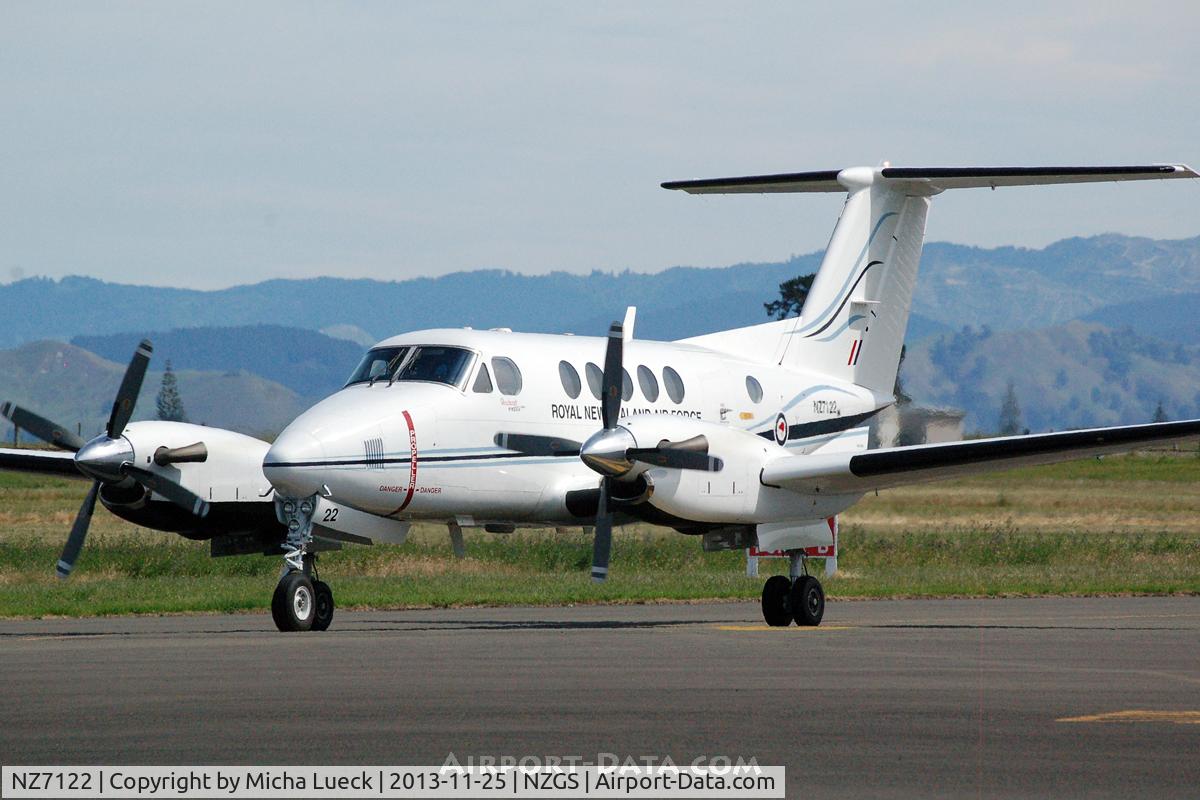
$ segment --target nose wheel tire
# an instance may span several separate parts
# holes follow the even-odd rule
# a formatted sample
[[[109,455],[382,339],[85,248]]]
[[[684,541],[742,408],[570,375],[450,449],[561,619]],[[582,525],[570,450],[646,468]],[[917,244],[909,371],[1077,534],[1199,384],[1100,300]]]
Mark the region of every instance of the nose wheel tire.
[[[786,576],[776,575],[767,580],[762,591],[762,610],[764,619],[769,626],[780,627],[789,625],[792,620],[790,605],[791,582]]]
[[[313,582],[301,571],[294,570],[285,574],[276,587],[272,600],[272,616],[278,629],[285,632],[307,631],[313,628],[317,613],[316,593]],[[329,618],[332,619],[332,597],[330,593]]]
[[[825,607],[825,597],[823,589],[816,578],[806,575],[798,578],[791,587],[790,604],[792,616],[798,626],[817,626],[821,623]]]
[[[314,616],[312,624],[312,631],[324,631],[329,628],[333,618],[335,606],[332,591],[329,585],[323,581],[318,580],[313,582],[315,594],[315,603]]]

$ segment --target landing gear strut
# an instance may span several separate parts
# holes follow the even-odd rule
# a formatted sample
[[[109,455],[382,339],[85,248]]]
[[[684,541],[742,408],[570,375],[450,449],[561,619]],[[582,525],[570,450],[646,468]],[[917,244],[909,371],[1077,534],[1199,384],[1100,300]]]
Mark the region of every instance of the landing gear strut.
[[[316,554],[307,551],[312,539],[312,525],[316,502],[316,496],[299,500],[284,497],[278,501],[277,510],[280,520],[289,528],[284,548],[286,552],[284,570],[272,598],[272,617],[278,629],[285,632],[327,630],[331,624],[335,608],[332,591],[328,584],[320,580],[316,568]]]
[[[824,590],[816,578],[807,574],[803,551],[789,551],[790,563],[789,576],[775,575],[766,581],[762,594],[762,608],[764,619],[769,626],[780,627],[789,625],[792,621],[801,626],[818,626],[822,620],[825,606]]]

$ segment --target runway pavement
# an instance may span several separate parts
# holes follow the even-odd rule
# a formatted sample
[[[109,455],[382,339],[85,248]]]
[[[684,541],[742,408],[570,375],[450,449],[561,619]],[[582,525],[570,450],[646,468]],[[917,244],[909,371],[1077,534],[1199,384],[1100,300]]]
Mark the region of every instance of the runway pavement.
[[[831,602],[820,629],[765,629],[755,603],[341,613],[324,634],[278,634],[267,615],[0,621],[0,762],[7,764],[442,764],[451,752],[462,763],[481,756],[671,757],[677,764],[722,755],[788,767],[788,797],[1198,796],[1200,782],[1200,597],[949,601]]]

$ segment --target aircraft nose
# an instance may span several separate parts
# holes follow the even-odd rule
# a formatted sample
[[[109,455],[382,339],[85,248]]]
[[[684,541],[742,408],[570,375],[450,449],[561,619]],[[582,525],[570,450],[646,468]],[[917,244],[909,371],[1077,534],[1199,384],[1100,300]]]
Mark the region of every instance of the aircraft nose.
[[[310,434],[302,431],[285,430],[268,450],[263,463],[264,474],[280,496],[303,497],[314,494],[322,488],[321,474],[324,467],[325,451],[320,441]]]

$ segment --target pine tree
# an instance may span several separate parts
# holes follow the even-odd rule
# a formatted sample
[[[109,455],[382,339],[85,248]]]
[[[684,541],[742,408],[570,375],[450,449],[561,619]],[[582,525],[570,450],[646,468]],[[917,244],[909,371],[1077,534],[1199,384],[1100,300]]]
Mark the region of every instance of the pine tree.
[[[779,285],[780,299],[764,304],[765,311],[770,317],[780,320],[799,315],[816,274],[811,274],[790,279]]]
[[[1003,436],[1011,436],[1019,434],[1022,429],[1020,406],[1016,395],[1014,381],[1010,379],[1007,385],[1007,391],[1001,407],[999,419],[999,433]]]
[[[1157,405],[1152,421],[1152,422],[1157,423],[1168,422],[1168,417],[1166,413],[1161,400],[1160,400]]]
[[[182,400],[178,390],[177,378],[168,359],[164,373],[160,390],[156,398],[157,414],[159,419],[169,421],[186,422],[186,414]]]

